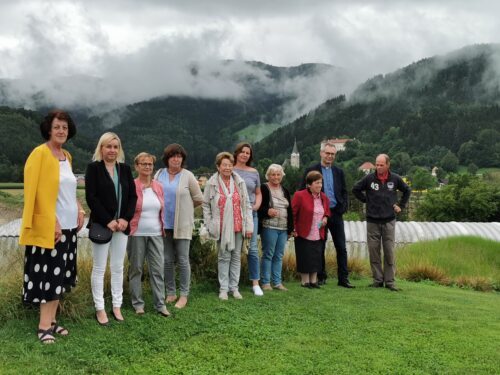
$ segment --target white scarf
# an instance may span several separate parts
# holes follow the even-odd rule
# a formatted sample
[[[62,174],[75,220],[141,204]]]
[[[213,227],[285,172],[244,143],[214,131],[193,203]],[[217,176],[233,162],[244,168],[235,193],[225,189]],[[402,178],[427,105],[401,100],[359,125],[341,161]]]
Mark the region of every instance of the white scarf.
[[[233,208],[233,198],[234,194],[235,184],[234,180],[231,175],[230,180],[229,192],[219,173],[218,179],[219,185],[222,187],[223,193],[226,198],[225,205],[223,211],[223,223],[221,233],[221,242],[220,246],[223,251],[231,251],[235,249],[234,217]]]

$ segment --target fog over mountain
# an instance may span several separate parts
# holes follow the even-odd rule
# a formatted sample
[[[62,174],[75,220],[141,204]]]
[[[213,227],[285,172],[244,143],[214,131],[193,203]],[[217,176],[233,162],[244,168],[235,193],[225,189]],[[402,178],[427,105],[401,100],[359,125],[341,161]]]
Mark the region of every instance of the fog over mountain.
[[[100,77],[77,75],[62,77],[50,77],[34,80],[21,79],[13,80],[0,80],[0,103],[6,105],[34,109],[56,105],[65,108],[86,108],[96,115],[130,104],[159,97],[176,96],[240,101],[261,93],[286,97],[292,99],[284,108],[281,116],[276,120],[284,124],[313,109],[329,98],[351,91],[355,86],[355,82],[346,70],[323,64],[306,64],[298,67],[278,68],[261,63],[252,63],[241,61],[208,60],[175,65],[162,65],[159,61],[168,61],[168,57],[158,49],[151,48],[147,54],[143,53],[120,60],[115,59],[106,67],[104,75]],[[147,64],[148,60],[156,63]]]
[[[285,122],[338,94],[349,94],[354,87],[377,74],[385,74],[427,56],[442,54],[469,44],[495,42],[500,34],[500,24],[496,21],[500,3],[482,0],[472,2],[463,0],[452,1],[364,0],[288,0],[264,1],[214,0],[209,2],[144,0],[139,3],[131,0],[90,1],[74,0],[17,1],[3,0],[0,6],[0,73],[2,102],[30,108],[46,105],[91,107],[96,113],[161,96],[185,96],[241,100],[249,94],[248,81],[240,78],[251,75],[265,93],[281,93],[295,97],[283,111],[280,121]],[[319,63],[339,68],[343,70],[325,70],[307,78],[270,79],[269,72],[244,61],[261,61],[270,65],[291,67],[309,63]]]

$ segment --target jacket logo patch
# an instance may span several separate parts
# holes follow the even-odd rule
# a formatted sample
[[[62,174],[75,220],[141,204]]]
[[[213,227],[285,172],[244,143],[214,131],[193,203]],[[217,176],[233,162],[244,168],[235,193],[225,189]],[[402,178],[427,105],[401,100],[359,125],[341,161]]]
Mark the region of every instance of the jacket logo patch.
[[[394,182],[389,182],[388,181],[387,186],[389,190],[393,190],[394,188]]]

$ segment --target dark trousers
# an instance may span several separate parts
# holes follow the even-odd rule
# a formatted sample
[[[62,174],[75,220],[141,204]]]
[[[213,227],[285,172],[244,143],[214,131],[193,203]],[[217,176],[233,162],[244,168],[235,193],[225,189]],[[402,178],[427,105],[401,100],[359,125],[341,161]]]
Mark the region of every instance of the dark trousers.
[[[343,283],[348,282],[347,254],[345,236],[343,216],[331,209],[327,224],[328,229],[331,234],[336,251],[337,256],[338,278],[338,283]],[[326,270],[325,257],[326,239],[325,239],[323,248],[322,261],[322,271],[318,273],[318,280],[326,280],[327,276]]]

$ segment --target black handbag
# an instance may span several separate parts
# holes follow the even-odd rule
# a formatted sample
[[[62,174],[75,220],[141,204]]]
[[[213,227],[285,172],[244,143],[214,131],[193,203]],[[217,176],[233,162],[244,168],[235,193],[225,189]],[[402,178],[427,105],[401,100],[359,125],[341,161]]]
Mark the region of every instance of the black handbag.
[[[100,224],[96,222],[92,222],[90,226],[88,235],[90,240],[95,243],[98,244],[104,244],[110,242],[112,237],[113,232],[107,227],[103,226]]]
[[[91,222],[88,235],[90,240],[94,243],[99,244],[105,244],[111,241],[113,233],[113,231],[106,226],[104,226],[97,222]],[[117,198],[118,204],[120,204],[121,198],[121,187],[119,183]],[[120,181],[120,170],[118,165],[118,181]],[[115,215],[116,220],[118,216],[118,211]]]

